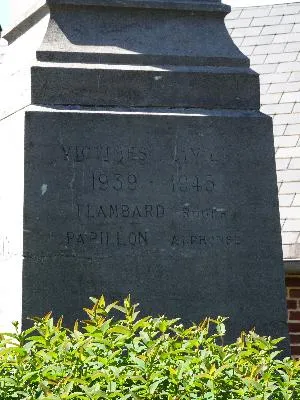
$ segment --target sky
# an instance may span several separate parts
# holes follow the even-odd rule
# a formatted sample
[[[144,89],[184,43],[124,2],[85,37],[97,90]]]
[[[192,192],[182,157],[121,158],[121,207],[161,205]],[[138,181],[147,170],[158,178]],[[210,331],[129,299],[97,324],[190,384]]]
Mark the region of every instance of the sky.
[[[0,23],[4,29],[7,25],[9,20],[9,11],[8,13],[9,5],[9,0],[0,0]],[[27,0],[23,0],[25,1]]]

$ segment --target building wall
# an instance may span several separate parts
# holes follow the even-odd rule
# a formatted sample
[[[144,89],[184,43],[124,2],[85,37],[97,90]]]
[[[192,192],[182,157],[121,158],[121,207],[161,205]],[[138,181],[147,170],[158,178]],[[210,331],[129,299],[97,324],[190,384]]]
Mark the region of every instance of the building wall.
[[[286,276],[287,297],[288,317],[291,345],[291,352],[294,357],[300,357],[300,275],[295,274],[291,274]]]

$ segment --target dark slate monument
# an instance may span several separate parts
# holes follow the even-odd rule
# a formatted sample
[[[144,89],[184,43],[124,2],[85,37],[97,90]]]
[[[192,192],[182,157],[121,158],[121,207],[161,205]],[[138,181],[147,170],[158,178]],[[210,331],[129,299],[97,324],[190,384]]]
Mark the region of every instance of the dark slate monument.
[[[259,112],[259,76],[249,68],[249,61],[234,45],[224,25],[224,17],[231,9],[217,0],[47,0],[52,17],[43,43],[37,54],[37,63],[32,69],[32,109],[26,113],[23,305],[23,316],[42,314],[50,310],[57,316],[63,314],[70,324],[90,297],[104,293],[109,299],[122,299],[130,293],[145,313],[179,316],[186,322],[196,322],[206,316],[230,316],[228,339],[234,338],[244,329],[255,327],[259,333],[287,337],[285,298],[273,140],[271,119]]]

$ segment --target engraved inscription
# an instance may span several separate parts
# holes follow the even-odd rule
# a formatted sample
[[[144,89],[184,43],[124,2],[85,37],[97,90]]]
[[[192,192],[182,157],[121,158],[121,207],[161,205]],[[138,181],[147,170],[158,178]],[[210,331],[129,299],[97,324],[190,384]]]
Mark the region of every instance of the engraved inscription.
[[[216,185],[211,175],[204,179],[202,179],[198,176],[190,177],[183,175],[181,176],[172,176],[171,181],[172,188],[172,192],[205,192],[212,193],[215,189]]]
[[[159,204],[155,205],[148,204],[144,205],[130,205],[124,204],[120,205],[82,204],[77,204],[77,216],[80,218],[94,219],[97,218],[109,219],[136,218],[163,218],[165,215],[165,207]]]
[[[197,210],[190,207],[186,205],[178,212],[181,213],[185,218],[194,219],[200,219],[210,221],[221,221],[225,220],[228,216],[228,212],[226,209],[213,207],[214,208],[208,208]]]
[[[97,246],[101,246],[105,247],[114,246],[120,247],[125,246],[148,246],[148,232],[133,232],[125,233],[119,231],[115,232],[66,232],[66,244],[76,246],[83,245],[81,246],[92,244]]]
[[[131,146],[113,146],[104,144],[102,145],[89,146],[75,145],[66,146],[62,145],[61,149],[64,161],[71,161],[76,163],[80,163],[85,162],[89,160],[97,160],[105,164],[122,164],[130,162],[134,162],[142,165],[148,160],[149,156],[149,150],[143,147]]]
[[[79,250],[87,247],[96,249],[123,248],[140,248],[147,252],[151,245],[154,251],[159,246],[175,250],[185,248],[205,250],[216,247],[233,248],[240,246],[241,239],[237,232],[230,232],[230,225],[235,212],[227,210],[226,205],[219,207],[213,206],[216,195],[221,187],[216,176],[216,165],[225,159],[220,151],[213,148],[206,149],[202,144],[199,136],[192,146],[179,144],[165,153],[166,148],[155,146],[155,155],[151,142],[144,147],[136,144],[97,143],[93,145],[64,144],[59,147],[64,161],[79,165],[80,170],[86,179],[78,180],[81,189],[77,199],[71,206],[77,220],[82,227],[73,230],[72,225],[65,234],[65,242],[68,247]],[[196,232],[200,225],[201,233],[194,233],[193,228]],[[140,231],[135,231],[138,223]],[[212,225],[216,233],[211,232]],[[105,223],[105,228],[98,226]],[[164,221],[164,226],[158,221]],[[207,204],[209,198],[211,205]],[[220,233],[216,228],[221,228]]]
[[[193,234],[189,235],[173,235],[171,242],[171,245],[176,248],[177,247],[202,247],[200,248],[214,247],[220,245],[226,247],[234,246],[238,246],[242,243],[239,235],[235,234],[216,235],[198,234]]]
[[[100,171],[92,172],[92,186],[93,190],[107,191],[111,190],[118,191],[130,190],[133,191],[137,189],[138,180],[136,174],[130,173],[125,176],[121,174],[113,173],[109,175],[104,173]]]
[[[180,148],[175,147],[175,150],[173,155],[173,159],[178,165],[195,164],[204,163],[202,162],[209,163],[218,163],[218,157],[214,154],[206,151],[206,149],[202,147],[198,147]]]

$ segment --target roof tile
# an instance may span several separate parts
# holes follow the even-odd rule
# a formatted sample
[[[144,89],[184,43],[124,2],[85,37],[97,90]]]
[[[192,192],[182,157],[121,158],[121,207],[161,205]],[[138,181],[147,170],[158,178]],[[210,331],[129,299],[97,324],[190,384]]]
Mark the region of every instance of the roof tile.
[[[290,163],[288,168],[291,169],[300,169],[300,158],[293,158]]]
[[[285,44],[280,43],[278,44],[273,44],[258,46],[254,49],[253,54],[272,54],[281,53],[284,51],[285,45]]]
[[[288,72],[286,73],[280,73],[266,74],[262,74],[260,77],[260,82],[263,83],[282,82],[287,82],[289,79],[291,74]],[[277,69],[277,64],[276,67]],[[255,69],[254,66],[253,68]],[[281,93],[280,96],[281,98]]]
[[[291,72],[300,71],[300,61],[294,61],[296,62],[283,63],[278,66],[278,72]]]
[[[287,170],[277,171],[277,177],[279,181],[285,182],[292,183],[296,182],[298,185],[298,191],[300,194],[300,184],[299,186],[300,178],[300,170],[296,170],[290,169],[292,170]],[[298,216],[300,219],[300,212]]]
[[[279,136],[283,135],[287,126],[286,124],[284,125],[274,125],[273,130],[274,136]]]
[[[232,33],[232,37],[234,38],[239,37],[252,36],[256,36],[260,34],[262,29],[262,27],[250,27],[246,28],[237,28],[233,29]]]
[[[296,61],[296,60],[298,56],[298,52],[290,52],[292,53],[274,54],[269,54],[266,59],[266,63],[276,63],[291,62]]]
[[[276,24],[275,26],[268,26],[264,27],[261,33],[263,35],[268,35],[284,33],[288,33],[292,31],[295,25],[293,24],[279,24],[281,25]]]
[[[226,21],[229,20],[238,20],[239,17],[243,10],[242,8],[234,8],[236,9],[232,9],[232,10],[226,17]]]
[[[271,85],[269,84],[261,84],[260,87],[260,91],[261,95],[263,95],[267,94],[269,90]]]
[[[284,93],[280,101],[282,103],[300,102],[300,91],[299,93],[300,87],[300,82],[296,82],[293,87],[294,89],[295,87],[295,91],[291,91],[290,93]],[[288,88],[292,89],[289,82],[283,85],[286,89]],[[287,91],[289,90],[284,90]],[[297,123],[296,121],[295,123]]]
[[[271,104],[278,104],[282,95],[281,93],[277,93],[275,94],[271,94],[261,95],[261,103],[262,105]],[[259,78],[263,78],[265,76],[263,75]],[[285,124],[282,129],[285,130]],[[283,134],[283,133],[284,132],[280,133]],[[267,76],[269,75],[264,75]]]
[[[281,104],[277,104],[265,105],[261,107],[261,111],[264,113],[273,115],[276,114],[289,114],[292,112],[294,105],[294,103],[285,103]],[[293,146],[296,145],[296,141],[295,143],[291,145]],[[291,140],[289,140],[295,142],[295,139]],[[287,147],[291,147],[289,146],[284,146]]]
[[[300,14],[292,14],[294,15],[289,15],[283,16],[282,20],[281,21],[282,24],[299,23],[300,23]]]
[[[282,15],[278,15],[280,16],[271,16],[258,18],[254,18],[252,21],[251,26],[267,26],[272,25],[279,24],[282,18]]]
[[[273,118],[274,124],[278,124],[281,125],[287,123],[285,124],[289,124],[298,123],[300,120],[300,113],[295,113],[291,114],[285,114],[275,115],[274,120]]]
[[[300,257],[300,245],[296,243],[296,244],[287,245],[283,245],[283,255],[286,260],[290,259],[294,260],[295,259],[299,259]]]
[[[284,34],[277,34],[274,39],[274,43],[279,43],[296,42],[300,42],[300,33],[288,33]]]
[[[290,194],[286,195],[281,195],[279,199],[279,203],[280,207],[287,207],[291,206],[294,200],[295,196],[294,194]]]
[[[297,232],[299,231],[300,221],[300,217],[299,219],[289,220],[286,221],[284,225],[284,231],[289,232]]]
[[[300,187],[299,182],[283,182],[280,188],[280,194],[293,194],[300,193]],[[299,220],[300,218],[300,213],[299,215]],[[300,226],[299,224],[298,229]]]
[[[287,135],[299,135],[300,133],[300,122],[299,124],[287,125],[286,129],[284,134]]]
[[[262,45],[272,43],[275,37],[275,35],[267,35],[265,36],[253,36],[245,37],[242,43],[242,46]]]
[[[271,84],[268,90],[269,93],[292,92],[290,93],[284,93],[287,95],[291,94],[294,96],[293,92],[296,92],[300,90],[300,82],[287,82],[285,83],[275,83]],[[287,100],[286,100],[282,98],[281,101],[282,102],[291,102],[294,101],[289,99]]]
[[[278,147],[282,148],[283,147],[292,147],[296,146],[299,138],[298,136],[278,136],[274,138],[275,146]],[[300,174],[298,177],[300,181]]]
[[[287,44],[285,48],[285,52],[289,52],[300,51],[300,42],[290,42],[292,43],[287,43]]]
[[[277,152],[276,153],[276,157],[281,158],[300,158],[300,147],[293,147],[289,148],[279,148]],[[298,183],[299,189],[299,193],[300,191],[300,186]]]
[[[267,74],[275,72],[278,67],[277,64],[264,64],[262,65],[251,65],[252,70],[253,69],[260,74]],[[286,81],[288,80],[287,78]]]
[[[288,159],[277,159],[276,162],[276,167],[278,171],[282,170],[286,170],[287,169],[290,162],[290,158],[286,158]]]
[[[288,220],[298,220],[299,224],[300,222],[300,207],[282,207],[280,210],[280,217],[284,219],[286,218]],[[300,226],[300,224],[298,227],[298,231]]]
[[[269,15],[272,8],[271,6],[263,6],[261,7],[252,7],[249,9],[245,8],[240,15],[240,18],[259,17],[264,17]]]
[[[239,47],[240,47],[243,41],[244,41],[244,37],[240,37],[238,38],[233,38],[233,40],[236,46]]]
[[[299,234],[298,232],[282,232],[282,242],[284,245],[288,244],[292,244],[296,242]]]
[[[296,194],[295,198],[294,196],[293,205],[296,206],[300,206],[300,194]]]
[[[244,46],[246,47],[240,46],[240,50],[246,55],[249,57],[250,56],[251,56],[255,48],[255,46]]]
[[[227,20],[226,19],[226,24],[227,28],[239,28],[248,27],[251,25],[252,19],[253,18],[243,19],[239,18],[241,19]]]
[[[296,24],[293,26],[293,28],[292,32],[300,32],[300,23]]]
[[[271,11],[270,12],[270,16],[277,15],[283,15],[296,14],[300,12],[300,4],[286,4],[281,6],[275,5],[273,6]],[[288,3],[288,0],[287,1]]]
[[[291,81],[300,81],[300,72],[292,72],[290,77],[289,80],[289,81],[293,82]],[[298,61],[300,61],[300,59],[298,56]]]
[[[252,55],[251,58],[251,62],[253,65],[257,65],[262,64],[265,62],[267,55],[265,54],[261,55]]]

